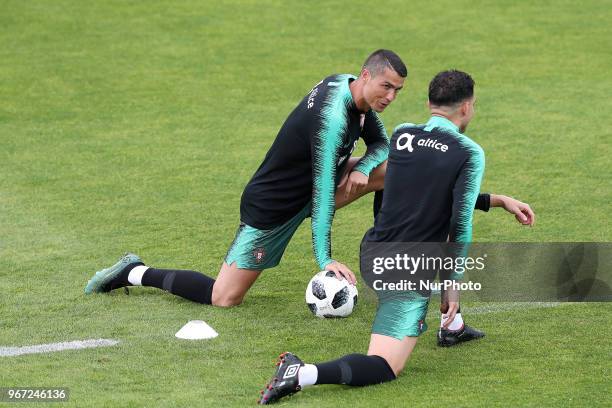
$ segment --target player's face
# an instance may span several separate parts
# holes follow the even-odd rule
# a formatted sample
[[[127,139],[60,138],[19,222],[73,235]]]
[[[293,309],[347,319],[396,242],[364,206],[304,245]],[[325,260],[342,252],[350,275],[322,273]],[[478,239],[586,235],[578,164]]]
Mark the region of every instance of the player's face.
[[[396,98],[398,93],[402,88],[405,80],[392,69],[385,69],[382,73],[372,76],[369,71],[365,70],[364,75],[365,84],[363,90],[364,97],[369,106],[376,112],[383,112],[386,107]]]
[[[463,115],[462,120],[462,124],[460,127],[460,133],[464,133],[473,117],[475,113],[475,109],[476,97],[474,96],[463,103],[462,109]]]

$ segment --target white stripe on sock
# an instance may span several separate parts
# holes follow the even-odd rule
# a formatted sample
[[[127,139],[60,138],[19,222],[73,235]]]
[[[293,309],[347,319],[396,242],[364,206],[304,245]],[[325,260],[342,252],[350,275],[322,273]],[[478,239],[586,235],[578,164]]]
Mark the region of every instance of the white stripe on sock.
[[[144,265],[139,265],[135,267],[129,272],[128,279],[131,285],[140,286],[142,285],[141,281],[144,274],[149,268],[148,266]]]

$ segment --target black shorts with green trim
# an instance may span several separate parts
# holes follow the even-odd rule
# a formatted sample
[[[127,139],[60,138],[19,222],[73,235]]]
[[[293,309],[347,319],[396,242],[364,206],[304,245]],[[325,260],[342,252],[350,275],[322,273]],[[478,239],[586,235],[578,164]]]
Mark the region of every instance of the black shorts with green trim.
[[[237,267],[241,269],[262,270],[272,268],[278,265],[291,238],[304,219],[311,215],[311,205],[309,202],[299,213],[283,224],[277,227],[267,230],[263,230],[255,228],[244,223],[240,224],[233,242],[228,250],[225,261],[228,265],[232,265],[235,261]]]

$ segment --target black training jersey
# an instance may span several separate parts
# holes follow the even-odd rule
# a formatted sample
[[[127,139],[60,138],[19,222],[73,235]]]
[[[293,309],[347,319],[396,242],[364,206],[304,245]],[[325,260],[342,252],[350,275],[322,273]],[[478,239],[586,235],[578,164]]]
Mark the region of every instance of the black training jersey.
[[[484,153],[481,147],[459,131],[453,123],[442,117],[434,116],[424,125],[404,124],[397,127],[392,136],[385,180],[385,192],[380,210],[375,220],[375,225],[364,235],[364,240],[374,242],[446,242],[470,242],[472,233],[472,217],[484,171]]]
[[[316,260],[321,268],[331,262],[331,250],[330,233],[335,207],[334,195],[338,181],[359,137],[363,138],[367,147],[367,152],[353,169],[367,175],[388,157],[389,143],[384,126],[374,111],[360,112],[353,101],[349,85],[356,77],[346,74],[328,76],[316,85],[302,100],[285,121],[263,162],[245,188],[241,201],[241,220],[248,225],[260,229],[269,229],[279,226],[290,219],[312,201],[312,226],[313,248]]]

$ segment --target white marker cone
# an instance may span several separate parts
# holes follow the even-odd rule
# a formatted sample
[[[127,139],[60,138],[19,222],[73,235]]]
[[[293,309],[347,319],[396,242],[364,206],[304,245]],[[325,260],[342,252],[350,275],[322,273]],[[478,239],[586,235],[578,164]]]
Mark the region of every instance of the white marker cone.
[[[175,335],[177,338],[193,340],[202,339],[209,339],[217,337],[218,333],[211,327],[203,321],[199,320],[192,320],[183,326]]]

